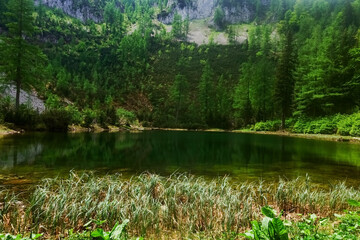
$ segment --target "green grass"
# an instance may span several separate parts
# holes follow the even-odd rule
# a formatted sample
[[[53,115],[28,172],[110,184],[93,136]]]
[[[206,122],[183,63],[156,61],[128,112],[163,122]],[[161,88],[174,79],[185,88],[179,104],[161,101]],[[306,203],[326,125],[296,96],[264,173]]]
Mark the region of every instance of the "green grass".
[[[78,175],[72,172],[68,179],[47,179],[41,182],[28,197],[19,197],[5,190],[0,193],[0,231],[15,234],[30,232],[44,233],[44,237],[54,236],[70,237],[69,229],[73,229],[73,233],[80,233],[98,228],[93,223],[86,225],[89,221],[98,220],[107,220],[102,226],[103,231],[111,231],[114,225],[129,220],[127,227],[129,236],[140,236],[156,239],[160,236],[174,236],[171,238],[180,238],[200,236],[204,238],[222,238],[226,236],[236,236],[250,227],[251,221],[261,219],[261,206],[270,205],[279,211],[283,210],[288,219],[295,221],[298,217],[297,213],[305,215],[313,212],[322,217],[331,217],[336,213],[340,213],[345,209],[351,210],[347,203],[348,199],[360,200],[360,193],[359,189],[348,187],[343,183],[325,187],[311,183],[310,178],[299,178],[288,181],[281,179],[277,182],[246,182],[235,184],[230,183],[228,178],[220,178],[210,181],[205,179],[184,174],[175,174],[167,178],[151,174],[142,174],[125,181],[118,175],[99,177],[90,174]]]

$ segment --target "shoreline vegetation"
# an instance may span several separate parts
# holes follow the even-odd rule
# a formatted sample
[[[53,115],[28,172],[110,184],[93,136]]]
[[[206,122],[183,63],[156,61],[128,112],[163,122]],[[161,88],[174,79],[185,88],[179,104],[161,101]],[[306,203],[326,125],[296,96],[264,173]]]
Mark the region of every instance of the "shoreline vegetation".
[[[92,133],[109,132],[113,132],[130,131],[135,132],[140,131],[150,131],[154,130],[167,131],[193,131],[216,132],[243,133],[283,136],[301,138],[319,140],[325,141],[346,142],[357,144],[360,144],[360,137],[346,136],[335,134],[320,134],[294,133],[286,130],[270,131],[258,131],[250,129],[229,130],[221,129],[193,129],[171,128],[143,127],[139,126],[122,127],[112,126],[107,126],[107,128],[104,128],[97,125],[90,128],[86,128],[79,125],[71,125],[68,129],[68,133],[84,133],[88,132]],[[0,124],[0,137],[8,135],[19,134],[24,133],[24,130],[16,130],[8,128]]]
[[[27,193],[17,194],[4,189],[0,191],[0,232],[13,234],[40,233],[40,239],[130,239],[141,236],[136,239],[244,239],[244,232],[248,237],[261,230],[254,228],[254,221],[262,221],[264,212],[264,205],[283,215],[278,218],[285,223],[290,239],[358,239],[360,235],[360,218],[357,207],[360,199],[360,189],[347,186],[345,182],[324,185],[314,184],[308,176],[288,180],[280,179],[276,181],[233,182],[227,177],[210,180],[186,174],[174,174],[168,177],[144,173],[126,180],[117,174],[99,177],[91,173],[78,174],[72,171],[67,179],[45,179]],[[109,235],[121,225],[124,236],[120,238],[96,238],[92,233]]]

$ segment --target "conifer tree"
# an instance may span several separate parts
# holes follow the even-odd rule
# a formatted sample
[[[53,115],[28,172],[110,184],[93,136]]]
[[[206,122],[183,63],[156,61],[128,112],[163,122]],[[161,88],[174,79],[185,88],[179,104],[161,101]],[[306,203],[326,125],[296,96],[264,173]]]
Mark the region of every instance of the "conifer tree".
[[[15,84],[16,90],[16,110],[19,110],[20,98],[20,91],[22,87],[27,87],[34,84],[38,77],[38,66],[44,62],[45,57],[37,47],[29,43],[29,39],[34,32],[33,19],[32,14],[34,5],[32,0],[10,0],[8,4],[8,8],[5,14],[8,21],[6,25],[9,30],[7,36],[3,37],[0,42],[0,72],[5,73],[5,82]]]
[[[280,28],[283,35],[283,47],[277,68],[276,72],[275,93],[275,100],[281,119],[281,129],[285,129],[285,120],[291,113],[293,101],[295,80],[293,74],[295,67],[294,42],[294,35],[296,28],[296,24],[294,21],[291,10],[286,13],[285,20],[281,24]]]

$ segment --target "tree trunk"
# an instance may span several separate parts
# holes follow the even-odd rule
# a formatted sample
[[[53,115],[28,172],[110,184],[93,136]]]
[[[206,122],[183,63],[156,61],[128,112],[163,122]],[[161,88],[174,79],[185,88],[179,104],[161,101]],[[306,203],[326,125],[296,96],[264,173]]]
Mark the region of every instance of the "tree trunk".
[[[284,130],[285,130],[285,126],[286,128],[285,123],[285,114],[283,110],[281,120],[281,128],[279,129]]]
[[[15,105],[16,109],[16,113],[19,109],[20,103],[20,95],[21,87],[21,83],[22,82],[18,81],[16,83],[16,103]]]

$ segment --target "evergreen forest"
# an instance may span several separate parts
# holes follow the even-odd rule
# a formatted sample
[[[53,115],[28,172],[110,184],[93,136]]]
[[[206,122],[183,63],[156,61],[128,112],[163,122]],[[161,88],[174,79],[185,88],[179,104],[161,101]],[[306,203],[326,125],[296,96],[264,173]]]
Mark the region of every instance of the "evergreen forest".
[[[158,17],[173,11],[167,0],[95,0],[69,1],[73,9],[90,9],[95,20],[72,17],[64,13],[63,9],[49,7],[40,0],[2,0],[0,4],[0,68],[2,87],[12,85],[17,88],[15,101],[3,96],[0,101],[0,121],[13,123],[22,127],[58,130],[66,129],[69,124],[88,126],[93,124],[106,125],[128,124],[136,122],[142,126],[197,129],[214,128],[230,129],[243,128],[276,129],[292,127],[300,132],[306,131],[300,124],[327,120],[322,128],[324,133],[334,133],[333,125],[341,120],[348,125],[347,134],[359,135],[360,77],[360,0],[288,0],[250,1],[253,18],[246,22],[233,23],[226,20],[226,7],[240,3],[228,0],[220,0],[212,19],[208,19],[213,36],[204,45],[188,41],[190,28],[194,21],[175,12],[171,23],[163,24]],[[19,101],[20,89],[36,93],[45,103],[47,109],[40,114]],[[212,38],[221,32],[227,38],[225,44],[219,44]],[[183,8],[192,6],[194,0],[180,1],[172,1]],[[238,34],[246,34],[246,39],[237,42]]]

